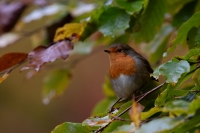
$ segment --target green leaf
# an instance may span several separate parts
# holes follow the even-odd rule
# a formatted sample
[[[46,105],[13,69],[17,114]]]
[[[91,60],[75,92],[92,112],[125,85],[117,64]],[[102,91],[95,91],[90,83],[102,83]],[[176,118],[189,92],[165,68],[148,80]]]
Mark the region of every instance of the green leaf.
[[[132,124],[125,124],[116,128],[113,132],[114,133],[130,133],[134,132],[136,128],[134,124],[135,123],[130,123]]]
[[[108,75],[105,79],[103,86],[104,94],[107,96],[105,97],[116,98],[116,95],[113,89],[112,90],[112,85],[111,85]]]
[[[184,97],[185,95],[187,95],[188,92],[188,90],[183,90],[183,89],[173,89],[171,93],[169,93],[168,98],[169,100],[174,99],[175,97],[179,97],[181,98]],[[178,99],[176,98],[176,99]]]
[[[194,1],[194,0],[190,2],[185,4],[185,1],[187,2],[187,0],[184,0],[184,1],[180,1],[180,4],[182,5],[179,5],[184,7],[178,12],[178,13],[174,15],[172,22],[172,25],[177,28],[181,28],[179,27],[192,16],[194,12],[194,6],[196,5],[196,1]],[[171,9],[171,7],[168,8]],[[177,7],[174,8],[177,9]]]
[[[196,86],[200,86],[200,69],[197,69],[194,73],[192,77],[193,81],[194,81]]]
[[[193,73],[192,72],[194,71],[194,67],[192,66],[190,66],[190,70],[191,68],[190,72],[183,74],[176,85],[175,85],[174,89],[176,89],[182,85],[184,83],[191,77]]]
[[[148,118],[157,113],[162,111],[162,108],[154,107],[149,110],[150,111],[145,112],[141,112],[141,120],[144,120]]]
[[[92,112],[92,114],[97,114],[101,113],[108,112],[108,111],[112,105],[116,102],[117,99],[113,98],[107,98],[105,99],[104,99],[98,103],[97,104],[94,108]]]
[[[200,118],[199,120],[200,116],[200,109],[198,109],[195,115],[190,119],[186,122],[184,123],[178,128],[173,132],[177,133],[185,133],[189,130],[200,124]]]
[[[161,65],[157,68],[154,70],[153,77],[156,77],[154,78],[158,79],[159,75],[162,75],[166,77],[166,82],[169,83],[176,84],[183,73],[189,72],[190,68],[190,66],[188,62],[184,60],[178,61],[180,62],[175,62],[171,60],[169,61],[168,62]]]
[[[67,122],[63,123],[54,128],[52,132],[51,130],[51,133],[91,133],[93,132],[86,127],[83,127],[81,123],[76,123]]]
[[[166,2],[163,0],[150,0],[145,11],[144,10],[144,14],[142,14],[141,19],[139,21],[140,29],[135,33],[135,37],[134,38],[137,43],[142,42],[147,42],[151,41],[154,37],[156,33],[160,28],[164,19],[164,15],[166,11]]]
[[[200,47],[200,28],[193,27],[188,33],[187,36],[187,42],[189,49],[198,48]]]
[[[197,26],[199,25],[200,21],[200,12],[198,12],[194,14],[193,15],[189,20],[184,23],[183,24],[178,31],[178,33],[176,37],[172,42],[172,46],[168,49],[168,53],[174,51],[174,50],[178,44],[182,44],[184,41],[185,39],[186,41],[187,34],[192,27]]]
[[[123,32],[129,27],[130,15],[126,13],[126,11],[122,9],[115,7],[109,7],[107,8],[106,8],[104,12],[100,15],[98,22],[99,30],[100,31],[105,35],[103,36],[111,36],[113,37],[121,32]]]
[[[114,116],[116,116],[125,110],[129,107],[132,106],[132,100],[131,100],[127,102],[122,104],[119,109],[117,113],[116,111],[116,115]],[[122,116],[127,117],[129,118],[128,113],[125,113],[125,114],[121,116],[124,117]]]
[[[200,99],[198,98],[195,99],[191,102],[189,106],[189,110],[191,113],[195,113],[199,108],[200,110]]]
[[[163,25],[160,31],[156,34],[154,38],[151,42],[147,44],[145,49],[148,49],[145,51],[150,52],[150,56],[149,61],[153,64],[157,62],[159,60],[161,60],[161,58],[166,49],[166,48],[168,41],[169,38],[172,31],[173,31],[173,27],[170,25]]]
[[[191,58],[196,57],[200,55],[200,49],[194,48],[196,49],[191,49],[185,56],[181,57],[182,59],[187,60]]]
[[[190,103],[184,100],[174,100],[176,101],[171,101],[166,103],[163,109],[164,112],[168,112],[177,115],[175,116],[179,116],[183,114],[187,114],[188,113],[189,105]]]
[[[91,35],[98,30],[98,20],[100,16],[105,9],[107,7],[103,6],[99,8],[94,11],[93,12],[91,16],[90,15],[89,20],[86,26],[85,27],[85,28],[80,38],[81,41],[83,41]]]
[[[132,1],[126,0],[115,0],[115,1],[119,6],[123,8],[128,12],[132,13],[140,11],[142,9],[144,2],[144,0],[136,0]]]
[[[195,7],[195,12],[196,12],[200,11],[200,1],[197,1],[197,3]]]
[[[176,88],[178,88],[187,80],[192,76],[192,73],[190,72],[186,74],[185,74],[179,79],[178,83],[174,86],[173,86],[170,84],[169,83],[166,89],[164,89],[164,91],[156,98],[155,102],[155,106],[157,107],[161,107],[164,106],[165,102],[171,100],[175,99],[173,98],[177,96],[183,98],[184,100],[188,100],[185,95],[189,92],[186,90],[181,90]],[[163,88],[165,88],[166,84],[165,85]]]
[[[163,88],[167,88],[165,89],[164,90],[164,91],[158,95],[158,97],[156,99],[154,105],[155,103],[155,107],[160,107],[164,106],[165,103],[167,99],[169,94],[172,90],[173,88],[171,84],[165,84]]]
[[[114,130],[116,130],[116,129],[121,127],[122,125],[126,125],[131,123],[129,122],[117,121],[113,121],[109,126],[104,129],[102,133],[115,133]],[[127,133],[129,132],[124,132]],[[118,131],[118,133],[119,133],[119,132]],[[122,132],[121,131],[121,133],[122,133]]]
[[[181,8],[186,4],[194,0],[167,0],[167,4],[168,10],[170,13],[174,14],[180,11]]]
[[[173,118],[165,117],[161,117],[163,118],[156,119],[142,125],[139,129],[134,132],[135,133],[158,133],[166,131],[165,132],[169,131],[168,132],[172,129],[176,127],[184,122],[184,119],[182,117],[178,118]]]
[[[62,69],[58,70],[54,70],[52,71],[44,78],[44,82],[42,90],[44,91],[42,91],[43,97],[43,102],[44,104],[48,104],[52,98],[54,98],[63,94],[63,93],[67,87],[70,81],[71,77],[71,75],[69,71],[67,70]]]

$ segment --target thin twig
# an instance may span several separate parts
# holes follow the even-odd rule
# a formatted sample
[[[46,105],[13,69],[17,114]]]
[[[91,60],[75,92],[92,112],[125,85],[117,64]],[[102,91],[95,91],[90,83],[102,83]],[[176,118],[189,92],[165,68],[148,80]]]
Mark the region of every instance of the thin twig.
[[[131,120],[129,119],[124,119],[120,117],[116,116],[110,116],[115,120],[117,120],[127,122],[131,122]]]
[[[164,84],[163,82],[162,84],[161,84],[158,86],[147,92],[143,95],[137,100],[135,101],[137,102],[141,101],[143,98],[155,91],[162,87]],[[130,110],[132,106],[131,106],[125,110],[118,115],[117,116],[119,117],[125,113],[129,110]]]
[[[172,98],[178,99],[183,98],[183,96],[175,96]]]
[[[138,102],[140,101],[148,95],[162,87],[164,84],[163,82],[162,84],[161,84],[158,86],[147,92],[143,95],[137,100],[135,101]],[[115,120],[117,119],[113,118],[111,120],[107,125],[103,126],[94,132],[96,133],[100,133],[109,125]],[[116,116],[119,117],[125,113],[129,110],[130,110],[132,106],[129,107],[119,114]]]

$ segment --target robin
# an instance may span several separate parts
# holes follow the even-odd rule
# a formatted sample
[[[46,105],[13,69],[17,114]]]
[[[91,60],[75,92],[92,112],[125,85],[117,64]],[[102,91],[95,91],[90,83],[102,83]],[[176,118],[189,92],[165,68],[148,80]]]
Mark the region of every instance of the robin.
[[[116,43],[116,44],[111,45],[108,50],[103,50],[108,53],[109,53],[110,65],[109,73],[110,79],[111,84],[118,98],[119,98],[116,103],[112,106],[110,111],[112,111],[114,106],[117,102],[125,100],[130,98],[133,97],[135,92],[143,87],[148,81],[152,79],[149,75],[154,72],[150,65],[148,61],[142,56],[136,52],[133,48],[128,45],[120,43]]]

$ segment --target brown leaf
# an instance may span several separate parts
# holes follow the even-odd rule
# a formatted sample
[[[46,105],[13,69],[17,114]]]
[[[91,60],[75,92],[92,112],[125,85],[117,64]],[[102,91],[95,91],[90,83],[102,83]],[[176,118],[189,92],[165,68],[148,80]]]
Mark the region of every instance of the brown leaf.
[[[57,59],[59,58],[63,59],[63,60],[67,58],[70,52],[73,48],[73,43],[72,43],[68,40],[62,40],[64,41],[60,41],[53,44],[48,47],[40,46],[36,48],[28,54],[28,56],[29,64],[21,69],[22,71],[27,69],[34,68],[38,72],[41,67],[41,66],[48,62],[53,62]]]
[[[5,72],[3,71],[11,69],[11,67],[13,67],[18,64],[19,64],[24,61],[26,60],[28,54],[26,53],[9,53],[7,54],[6,54],[1,57],[0,58],[0,73]]]
[[[141,113],[144,108],[144,106],[143,106],[139,103],[138,103],[135,101],[133,101],[133,104],[131,109],[129,113],[131,119],[134,123],[136,127],[139,127],[140,125],[141,117]]]

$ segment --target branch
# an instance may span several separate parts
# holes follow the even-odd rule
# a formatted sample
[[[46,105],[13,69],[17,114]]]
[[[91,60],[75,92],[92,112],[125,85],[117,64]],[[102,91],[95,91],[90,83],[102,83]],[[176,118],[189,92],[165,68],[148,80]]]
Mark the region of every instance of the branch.
[[[140,101],[148,95],[162,87],[164,84],[163,82],[162,84],[161,84],[158,86],[147,92],[143,95],[137,100],[135,101],[138,102]],[[111,120],[107,125],[103,126],[94,132],[96,133],[100,133],[109,125],[115,120],[117,119],[113,118]],[[119,117],[131,109],[132,105],[131,106],[124,110],[124,111],[117,115],[117,117]]]
[[[137,100],[135,101],[138,102],[140,101],[148,95],[162,87],[164,84],[163,82],[162,84],[161,84],[158,86],[147,92],[143,95]],[[132,106],[131,106],[125,110],[118,115],[118,117],[119,117],[125,113],[129,110],[130,110]]]

